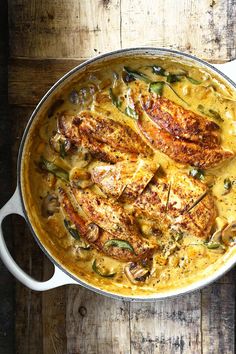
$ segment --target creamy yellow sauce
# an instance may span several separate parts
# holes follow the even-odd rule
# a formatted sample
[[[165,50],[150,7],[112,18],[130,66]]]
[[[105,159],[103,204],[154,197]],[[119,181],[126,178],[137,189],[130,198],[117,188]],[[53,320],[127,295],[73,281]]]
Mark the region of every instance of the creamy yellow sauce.
[[[64,267],[77,277],[99,288],[123,295],[148,295],[183,286],[205,277],[224,262],[230,249],[226,246],[214,249],[208,249],[201,238],[186,236],[179,242],[179,247],[168,255],[159,250],[154,254],[151,274],[146,281],[135,285],[128,280],[124,272],[125,263],[113,259],[102,254],[95,249],[85,250],[79,248],[80,243],[71,236],[64,225],[64,214],[60,211],[48,217],[42,217],[42,201],[49,194],[54,192],[59,185],[65,185],[65,183],[50,173],[40,171],[39,163],[41,156],[69,172],[80,162],[78,156],[72,154],[64,157],[54,151],[49,143],[49,139],[57,129],[57,119],[61,112],[68,111],[76,114],[85,109],[91,109],[129,126],[139,133],[137,127],[136,120],[124,114],[114,105],[109,97],[109,89],[112,88],[116,95],[123,98],[122,108],[129,105],[128,89],[135,89],[136,81],[125,84],[122,79],[122,72],[124,65],[147,75],[153,82],[166,79],[152,72],[152,65],[160,66],[170,73],[182,75],[180,81],[171,83],[175,93],[165,84],[162,95],[190,110],[199,114],[199,105],[217,112],[222,119],[209,118],[217,123],[221,129],[221,145],[226,149],[236,152],[236,92],[225,82],[201,68],[196,67],[191,64],[181,63],[169,58],[159,59],[145,57],[137,57],[120,60],[114,60],[88,70],[77,77],[61,91],[55,100],[58,104],[53,103],[50,108],[41,114],[37,122],[32,128],[25,147],[22,174],[24,198],[29,217],[40,240],[52,256]],[[206,170],[203,182],[209,185],[214,196],[218,217],[225,219],[229,223],[236,219],[236,161],[235,157],[216,168]],[[154,160],[169,174],[179,171],[189,173],[190,167],[175,162],[159,151],[155,151]],[[113,278],[105,278],[95,273],[91,267],[95,258],[102,272],[117,273]],[[76,91],[81,97],[80,102],[71,103],[71,91]],[[149,227],[148,223],[143,216],[139,221],[142,230]],[[224,182],[228,178],[232,183],[229,191],[225,191]],[[140,80],[139,84],[144,91],[148,90],[148,83]],[[84,89],[87,89],[86,97],[82,98]],[[87,165],[84,169],[88,172],[91,165]],[[171,241],[164,237],[162,243]],[[95,87],[95,93],[90,89]],[[100,99],[107,96],[109,99]],[[126,205],[127,211],[130,206]]]

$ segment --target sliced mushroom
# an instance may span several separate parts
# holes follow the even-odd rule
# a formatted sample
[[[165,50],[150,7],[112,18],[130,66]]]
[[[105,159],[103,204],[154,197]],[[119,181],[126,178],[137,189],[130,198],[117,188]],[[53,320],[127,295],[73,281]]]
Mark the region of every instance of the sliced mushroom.
[[[79,96],[77,90],[73,89],[70,93],[69,96],[69,100],[71,103],[76,105],[79,104]]]
[[[222,233],[227,224],[227,219],[226,219],[223,217],[217,217],[215,221],[215,230],[214,232],[208,241],[204,243],[207,248],[217,253],[221,253],[224,252],[224,247],[222,244]]]
[[[129,263],[125,266],[124,271],[128,279],[134,284],[138,284],[141,282],[145,282],[145,281],[150,274],[150,270],[137,263],[136,263],[130,262],[132,263]]]
[[[96,224],[92,223],[91,222],[88,226],[86,234],[86,238],[87,238],[89,242],[94,242],[98,239],[99,235],[99,228]]]
[[[236,245],[236,221],[232,221],[222,232],[222,241],[228,246],[232,246]]]
[[[57,196],[53,194],[49,194],[43,199],[41,207],[42,216],[46,218],[53,215],[55,213],[59,212],[59,207],[60,205]]]
[[[50,144],[54,151],[60,153],[61,157],[65,157],[66,153],[70,150],[71,146],[71,144],[69,140],[65,138],[62,134],[58,133],[55,133],[50,139]]]
[[[93,181],[91,179],[91,174],[88,172],[80,168],[76,167],[74,167],[70,172],[69,177],[70,181],[72,181],[78,187],[83,189],[93,185]]]
[[[73,251],[75,254],[76,258],[80,259],[78,260],[88,261],[92,259],[93,255],[90,251],[89,253],[89,248],[87,249],[83,247],[82,247],[79,245],[74,244],[73,247]]]
[[[226,227],[227,223],[227,219],[226,219],[223,217],[217,217],[215,221],[215,230],[211,237],[210,238],[209,242],[214,243],[219,243],[221,242],[221,238],[222,230]]]

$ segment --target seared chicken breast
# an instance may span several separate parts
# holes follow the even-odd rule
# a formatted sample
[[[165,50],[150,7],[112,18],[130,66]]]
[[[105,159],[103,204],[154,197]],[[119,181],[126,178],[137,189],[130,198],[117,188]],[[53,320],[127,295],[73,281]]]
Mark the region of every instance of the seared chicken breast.
[[[198,144],[194,142],[187,140],[181,139],[160,128],[153,122],[141,116],[140,116],[138,120],[138,124],[139,128],[142,133],[146,138],[154,149],[157,149],[164,153],[177,162],[194,166],[206,169],[207,168],[213,167],[225,160],[230,158],[235,155],[230,151],[222,149],[221,145],[215,144],[210,146]]]
[[[212,196],[208,192],[207,187],[199,181],[185,174],[176,174],[171,177],[167,177],[159,178],[149,184],[145,191],[139,196],[135,202],[135,207],[137,208],[137,212],[145,214],[148,218],[156,220],[160,225],[163,223],[168,223],[170,228],[195,236],[206,238],[207,237],[216,217],[216,212]]]
[[[88,148],[95,157],[101,160],[113,163],[128,159],[132,160],[140,154],[145,155],[152,155],[152,151],[139,135],[129,127],[106,117],[105,118],[98,114],[91,111],[85,111],[75,116],[64,112],[60,117],[58,123],[60,132],[74,144]]]
[[[76,201],[86,216],[81,216],[75,209],[66,192],[61,187],[59,191],[60,199],[60,203],[64,213],[69,220],[73,223],[83,238],[89,243],[105,254],[121,261],[133,261],[142,259],[151,254],[154,250],[154,246],[145,241],[140,234],[133,218],[126,213],[118,204],[112,204],[107,200],[97,195],[89,190],[85,190],[85,191],[73,188],[73,194]],[[110,240],[126,241],[129,246],[130,247],[126,249],[113,246],[106,247],[106,242]]]
[[[139,158],[137,161],[133,161],[128,164],[123,162],[119,162],[114,165],[109,164],[109,165],[105,164],[96,166],[91,171],[92,180],[101,188],[104,193],[117,198],[122,197],[123,200],[132,200],[136,198],[145,188],[154,175],[159,166],[159,165],[150,159]]]
[[[150,96],[142,96],[142,102],[143,108],[149,116],[159,127],[163,129],[169,133],[173,136],[199,143],[207,144],[208,146],[216,144],[219,142],[219,133],[220,127],[214,122],[189,110],[184,109],[183,107],[175,103],[164,97],[150,98]]]

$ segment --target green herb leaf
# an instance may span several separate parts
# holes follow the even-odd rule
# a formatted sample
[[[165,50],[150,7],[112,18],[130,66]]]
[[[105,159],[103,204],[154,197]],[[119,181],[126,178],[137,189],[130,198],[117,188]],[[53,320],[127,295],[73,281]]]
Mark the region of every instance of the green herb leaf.
[[[126,115],[136,120],[138,119],[138,115],[136,111],[130,107],[128,107],[130,106],[126,107],[125,112]]]
[[[153,73],[154,73],[161,76],[166,76],[166,72],[165,69],[159,66],[154,66],[156,65],[152,66],[152,69]]]
[[[183,232],[179,231],[178,232],[177,231],[175,235],[174,238],[175,236],[175,241],[177,241],[177,242],[181,240],[182,239],[184,235]]]
[[[144,74],[140,72],[136,71],[133,70],[127,67],[124,67],[124,69],[128,74],[131,78],[141,80],[147,83],[150,83],[151,82],[150,78],[149,78]]]
[[[203,114],[209,117],[219,121],[223,122],[224,120],[220,115],[219,113],[211,109],[206,109],[203,105],[199,104],[201,105],[198,105],[197,109]]]
[[[191,82],[192,84],[197,85],[201,84],[202,82],[195,79],[189,76],[184,76],[188,79],[187,80]]]
[[[207,114],[211,115],[209,116],[216,119],[216,120],[224,122],[224,120],[217,111],[215,111],[211,109],[209,109],[209,113]]]
[[[59,142],[60,148],[60,152],[59,152],[61,157],[64,159],[67,154],[66,155],[65,143],[67,142],[63,141],[61,141]]]
[[[131,244],[127,241],[118,239],[110,239],[112,240],[108,240],[104,245],[104,247],[118,247],[122,249],[126,249],[133,253],[135,253],[133,248]]]
[[[172,83],[179,82],[181,80],[179,76],[175,74],[168,74],[167,77],[167,81],[168,83]]]
[[[52,173],[57,177],[67,182],[69,180],[69,176],[68,172],[54,164],[53,162],[49,161],[42,157],[41,156],[40,166],[43,170],[47,170],[47,171]]]
[[[94,272],[103,277],[108,278],[114,277],[117,274],[115,273],[109,273],[111,274],[107,273],[109,274],[105,273],[102,273],[100,269],[98,267],[96,263],[96,259],[95,259],[92,265],[92,268]]]
[[[203,170],[195,168],[194,168],[189,171],[189,175],[200,180],[204,180],[205,178],[205,174]]]
[[[203,105],[199,104],[197,108],[201,113],[205,114],[205,109]]]
[[[166,82],[160,81],[156,81],[158,82],[154,82],[150,83],[149,88],[149,92],[152,92],[158,95],[158,96],[162,96],[163,90],[165,83]]]
[[[204,241],[204,245],[209,249],[216,249],[222,246],[221,245],[220,243],[205,242]]]
[[[118,108],[120,108],[122,103],[121,102],[118,97],[114,95],[112,88],[110,88],[109,91],[110,97],[112,101],[113,104]]]
[[[70,221],[69,221],[66,219],[64,219],[64,224],[66,228],[71,235],[71,236],[77,240],[80,240],[80,236],[78,230],[74,228],[71,227],[71,225]]]
[[[232,185],[232,183],[230,179],[229,178],[225,178],[227,179],[224,179],[224,188],[229,191],[231,189]]]

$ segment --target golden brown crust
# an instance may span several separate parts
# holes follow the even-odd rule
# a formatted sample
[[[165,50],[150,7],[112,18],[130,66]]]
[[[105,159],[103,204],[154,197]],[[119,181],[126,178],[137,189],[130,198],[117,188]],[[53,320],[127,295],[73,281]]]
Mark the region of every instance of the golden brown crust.
[[[220,145],[215,145],[212,147],[204,146],[190,141],[179,139],[173,136],[169,133],[161,129],[155,124],[142,117],[140,117],[138,121],[138,125],[140,130],[149,142],[154,148],[159,150],[167,155],[175,161],[180,163],[187,164],[205,169],[206,168],[213,167],[220,163],[226,159],[233,157],[234,155],[231,151],[223,150]]]
[[[85,111],[76,116],[67,112],[63,112],[58,121],[58,125],[60,132],[74,144],[78,146],[82,146],[87,148],[95,158],[104,161],[115,163],[119,161],[136,159],[139,154],[148,155],[152,155],[152,151],[148,145],[144,142],[140,136],[129,127],[122,124],[101,116],[91,111]]]
[[[135,207],[149,218],[158,221],[158,223],[168,223],[170,227],[193,236],[204,237],[208,236],[216,216],[216,212],[213,199],[211,195],[207,193],[207,187],[202,183],[184,174],[177,174],[169,178],[165,178],[159,179],[149,185],[147,189],[142,194],[135,202]],[[202,196],[204,198],[200,200]],[[200,201],[196,203],[199,199]]]
[[[127,214],[121,206],[97,195],[89,190],[80,190],[74,188],[73,193],[76,201],[81,207],[89,219],[110,235],[106,236],[107,239],[115,239],[124,240],[130,243],[134,250],[134,254],[127,250],[121,250],[117,247],[110,247],[105,252],[113,257],[119,258],[121,253],[125,257],[131,259],[140,259],[145,257],[153,250],[153,246],[149,245],[141,236],[134,220],[131,216]],[[105,236],[103,236],[104,241]],[[104,252],[104,247],[102,249]]]
[[[184,109],[183,107],[173,102],[166,98],[158,97],[154,100],[143,96],[143,107],[151,119],[161,128],[165,130],[174,136],[200,143],[207,144],[208,146],[216,144],[219,142],[219,131],[220,127],[214,122],[189,110]]]
[[[104,218],[93,210],[94,197],[96,200],[96,194],[91,195],[93,199],[89,199],[83,200],[82,196],[85,194],[81,191],[74,189],[74,194],[78,203],[84,205],[84,209],[88,212],[87,218],[80,216],[75,210],[66,192],[61,187],[59,190],[59,197],[61,206],[65,214],[72,224],[74,224],[82,237],[90,244],[103,253],[113,258],[123,261],[136,261],[144,258],[151,254],[154,250],[153,248],[143,241],[137,232],[134,225],[132,227],[123,224],[123,227],[131,231],[127,233],[117,232],[110,232],[101,227],[100,229],[98,238],[92,243],[91,240],[88,236],[89,225],[92,223],[105,225],[108,224],[109,218],[108,220],[104,214]],[[116,247],[104,247],[105,243],[110,240],[119,238],[121,240],[126,240],[133,248],[135,252],[130,252],[129,250]],[[124,223],[130,222],[129,217],[122,212],[120,215],[121,224]],[[118,211],[119,207],[115,209]]]
[[[145,155],[152,154],[152,152],[149,147],[145,144],[138,134],[134,131],[128,126],[107,118],[108,117],[104,118],[96,113],[88,111],[83,111],[78,117],[81,123],[78,123],[80,131],[88,136],[90,139],[105,143],[121,152],[126,152]],[[76,126],[78,124],[75,122]]]
[[[140,195],[154,175],[159,166],[150,159],[139,158],[138,160],[129,162],[119,162],[114,165],[98,165],[93,168],[91,173],[92,179],[102,190],[106,194],[118,198],[120,197],[123,200],[127,200],[131,201],[135,199],[139,195]]]

